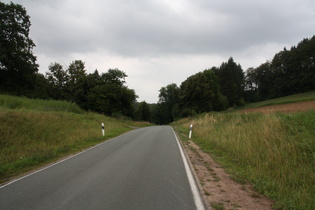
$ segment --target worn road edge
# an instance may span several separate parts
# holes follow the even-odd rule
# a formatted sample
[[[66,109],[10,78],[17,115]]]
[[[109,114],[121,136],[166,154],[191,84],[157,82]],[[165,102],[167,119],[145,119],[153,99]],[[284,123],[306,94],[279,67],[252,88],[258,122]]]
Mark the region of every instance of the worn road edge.
[[[182,143],[179,136],[178,135],[174,130],[172,127],[173,132],[180,148],[181,151],[184,156],[183,158],[185,158],[189,168],[190,168],[190,173],[191,173],[195,183],[200,196],[203,208],[207,209],[205,210],[210,210],[212,209],[210,205],[207,201],[205,193],[203,188],[196,173],[194,168],[186,151],[183,144]],[[196,208],[199,210],[198,207]],[[197,203],[196,205],[198,205]]]

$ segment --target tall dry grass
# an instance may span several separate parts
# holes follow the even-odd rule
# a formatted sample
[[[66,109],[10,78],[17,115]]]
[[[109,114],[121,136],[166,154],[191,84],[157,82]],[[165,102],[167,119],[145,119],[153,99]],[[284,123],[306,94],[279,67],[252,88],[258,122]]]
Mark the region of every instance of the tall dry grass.
[[[315,111],[309,111],[309,112],[290,114],[271,113],[267,114],[255,113],[242,114],[234,112],[230,113],[208,113],[192,119],[184,119],[176,123],[177,126],[188,128],[190,124],[193,124],[193,140],[200,145],[202,149],[215,156],[222,164],[226,166],[228,171],[237,177],[250,181],[258,190],[276,201],[277,207],[285,209],[315,209]]]

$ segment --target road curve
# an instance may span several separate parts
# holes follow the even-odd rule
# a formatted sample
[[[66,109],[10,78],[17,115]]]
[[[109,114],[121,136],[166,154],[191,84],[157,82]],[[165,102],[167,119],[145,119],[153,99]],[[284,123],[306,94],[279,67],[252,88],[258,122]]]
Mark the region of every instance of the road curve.
[[[181,153],[172,128],[168,126],[155,126],[135,130],[106,142],[86,151],[16,181],[0,187],[0,209],[77,209],[182,209],[197,209],[196,204],[187,175]]]

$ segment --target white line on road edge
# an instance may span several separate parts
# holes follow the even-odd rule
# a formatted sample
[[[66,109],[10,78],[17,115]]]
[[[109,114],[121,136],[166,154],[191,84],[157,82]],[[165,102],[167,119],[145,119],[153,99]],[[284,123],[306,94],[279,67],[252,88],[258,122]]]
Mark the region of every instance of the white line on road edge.
[[[172,127],[173,132],[175,137],[181,154],[184,164],[187,176],[188,176],[189,183],[191,188],[194,200],[196,207],[197,210],[205,210],[205,208],[201,199],[199,191],[194,178],[191,170],[189,166],[183,151],[178,139]]]

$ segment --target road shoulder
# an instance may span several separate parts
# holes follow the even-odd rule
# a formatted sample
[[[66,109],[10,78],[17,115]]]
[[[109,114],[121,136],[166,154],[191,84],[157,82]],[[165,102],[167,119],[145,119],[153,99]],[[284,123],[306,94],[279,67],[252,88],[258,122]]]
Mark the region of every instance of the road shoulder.
[[[182,144],[187,153],[196,175],[198,178],[202,189],[201,191],[205,198],[207,203],[211,205],[212,209],[235,209],[239,210],[246,209],[265,210],[272,209],[273,203],[270,199],[254,191],[252,186],[249,184],[242,184],[237,182],[233,180],[229,174],[206,153],[201,150],[193,141],[189,140],[190,141],[182,141]]]

